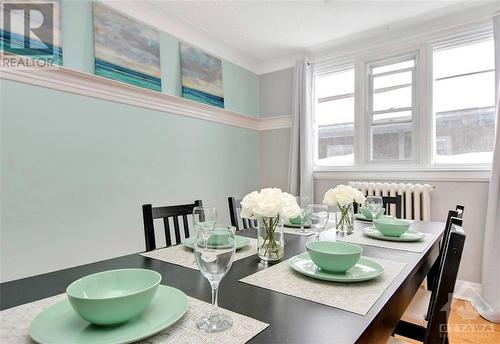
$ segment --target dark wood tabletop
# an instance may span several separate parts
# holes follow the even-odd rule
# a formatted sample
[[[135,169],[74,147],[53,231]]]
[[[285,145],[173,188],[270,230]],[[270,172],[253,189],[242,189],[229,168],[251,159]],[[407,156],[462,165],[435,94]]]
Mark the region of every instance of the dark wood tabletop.
[[[249,343],[315,343],[385,343],[436,259],[438,254],[439,247],[438,243],[445,225],[439,222],[414,222],[412,229],[426,233],[435,234],[435,239],[425,252],[417,253],[363,245],[363,255],[406,263],[406,267],[385,291],[366,315],[361,315],[239,282],[239,279],[266,268],[255,255],[234,262],[231,269],[221,282],[219,293],[219,306],[270,324],[270,326],[252,339]],[[2,310],[65,292],[66,287],[73,281],[88,274],[111,269],[124,268],[145,268],[155,270],[163,275],[162,284],[178,288],[188,295],[207,302],[211,301],[210,286],[206,279],[198,271],[134,254],[0,284],[0,309]],[[285,259],[305,251],[305,243],[314,238],[285,233]],[[237,234],[256,238],[255,230],[244,230]],[[357,230],[366,225],[357,222]]]

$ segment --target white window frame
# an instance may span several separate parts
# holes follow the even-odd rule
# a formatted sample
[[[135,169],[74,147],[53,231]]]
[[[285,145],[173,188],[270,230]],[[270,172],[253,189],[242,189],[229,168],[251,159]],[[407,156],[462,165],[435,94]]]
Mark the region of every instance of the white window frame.
[[[418,152],[419,138],[417,134],[418,128],[418,117],[419,112],[418,99],[418,93],[417,84],[419,67],[418,50],[408,54],[398,55],[383,59],[365,63],[366,82],[365,82],[367,98],[367,103],[365,109],[365,121],[366,125],[365,136],[367,139],[364,147],[367,154],[365,158],[365,163],[372,165],[407,165],[416,163],[418,160]],[[411,111],[411,120],[404,123],[411,122],[412,126],[412,158],[408,160],[403,160],[381,159],[375,160],[371,157],[373,156],[371,130],[374,125],[373,120],[374,111],[373,110],[373,76],[371,73],[372,69],[382,66],[406,61],[412,59],[414,60],[414,67],[407,69],[412,72],[412,106],[408,108],[395,109],[395,111]],[[403,122],[388,121],[384,124],[403,123]]]
[[[477,180],[484,181],[488,179],[492,164],[437,164],[433,162],[434,146],[433,79],[433,52],[435,47],[442,47],[463,42],[474,42],[486,37],[491,37],[493,33],[491,21],[485,21],[459,30],[449,30],[445,32],[439,32],[423,38],[419,37],[408,42],[390,42],[385,45],[363,50],[345,55],[339,55],[313,64],[313,76],[327,74],[344,69],[348,66],[354,66],[355,82],[354,165],[345,166],[339,165],[321,165],[317,159],[317,145],[316,128],[314,135],[314,166],[315,178],[325,178],[332,175],[338,178],[373,178],[373,172],[377,172],[378,179],[383,179],[386,174],[392,181],[395,175],[402,178],[424,180],[433,176],[439,176],[443,180],[459,180],[463,174],[465,180]],[[392,58],[396,59],[416,55],[414,86],[415,104],[414,113],[412,114],[414,133],[412,138],[413,160],[370,161],[371,140],[369,136],[370,124],[369,109],[368,64],[375,63],[381,60],[385,63]],[[314,119],[314,104],[315,98],[313,92],[313,121]]]
[[[433,56],[435,50],[458,47],[472,43],[476,43],[490,39],[494,39],[492,30],[467,35],[453,39],[436,42],[429,46],[429,50],[431,62],[430,75],[430,115],[429,138],[430,148],[429,161],[430,165],[436,168],[463,169],[463,168],[476,169],[491,169],[491,163],[468,163],[456,164],[440,163],[435,160],[436,146],[435,138],[436,133],[433,92],[434,87]]]
[[[313,125],[312,123],[313,133],[314,148],[313,155],[313,163],[315,167],[318,166],[326,167],[329,166],[344,167],[351,168],[356,165],[356,99],[356,69],[354,64],[342,64],[334,67],[326,72],[318,73],[313,74],[312,91],[312,95],[313,99],[312,104],[312,114]],[[316,102],[315,89],[315,81],[316,77],[320,77],[326,75],[340,72],[350,70],[351,68],[354,72],[354,95],[353,93],[354,101],[354,148],[353,146],[354,154],[354,164],[334,165],[319,165],[318,163],[319,159],[318,155],[319,151],[319,142],[318,127],[315,120],[315,106]]]

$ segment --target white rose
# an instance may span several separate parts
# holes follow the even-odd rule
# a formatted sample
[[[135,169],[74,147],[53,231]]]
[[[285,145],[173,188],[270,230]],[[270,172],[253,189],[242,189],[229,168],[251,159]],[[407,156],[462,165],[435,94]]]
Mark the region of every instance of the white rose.
[[[280,214],[280,216],[286,220],[292,219],[295,218],[300,215],[301,210],[299,206],[296,201],[295,197],[287,193],[283,193],[283,203],[282,208]]]
[[[263,189],[260,193],[258,198],[256,208],[255,206],[253,210],[253,214],[258,217],[275,217],[279,215],[281,208],[283,202],[280,189]]]
[[[329,189],[325,194],[324,196],[323,203],[331,207],[333,207],[337,205],[337,201],[335,196],[335,192],[333,189]]]
[[[360,205],[364,205],[366,198],[364,194],[360,191],[356,189],[355,192],[355,196],[354,198],[356,203],[358,203]]]
[[[241,209],[240,216],[243,218],[249,218],[253,217],[253,210],[257,205],[257,201],[259,197],[259,193],[257,191],[253,191],[245,196],[240,203],[242,208]]]

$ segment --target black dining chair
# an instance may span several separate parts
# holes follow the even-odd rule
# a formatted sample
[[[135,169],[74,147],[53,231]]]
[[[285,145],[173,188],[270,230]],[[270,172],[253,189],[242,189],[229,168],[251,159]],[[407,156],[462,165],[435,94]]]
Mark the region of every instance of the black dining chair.
[[[390,205],[394,204],[396,207],[396,218],[402,218],[402,197],[401,195],[397,195],[395,196],[380,196],[382,197],[383,207],[385,210],[385,214],[389,214],[390,209]],[[356,212],[357,214],[359,205],[355,202],[353,208],[355,214]],[[367,197],[371,195],[366,195]]]
[[[193,208],[197,206],[202,206],[202,200],[197,200],[190,204],[176,205],[170,206],[154,207],[150,204],[145,204],[142,206],[143,214],[145,239],[146,251],[151,251],[157,249],[156,245],[154,223],[153,219],[163,219],[166,245],[166,247],[172,246],[169,219],[172,218],[174,227],[175,241],[174,245],[180,244],[181,240],[179,220],[180,216],[182,219],[185,239],[189,237],[188,215],[192,215]]]
[[[234,197],[228,197],[228,201],[229,209],[231,224],[233,226],[238,230],[240,229],[239,222],[240,218],[243,225],[243,229],[256,228],[257,226],[257,222],[258,221],[239,217],[239,211],[241,211],[241,203],[240,205],[241,200]]]
[[[438,266],[437,277],[432,287],[431,291],[419,288],[415,296],[406,310],[393,333],[426,343],[447,343],[446,333],[442,333],[439,328],[447,323],[448,315],[451,305],[453,292],[459,267],[465,239],[465,235],[462,228],[462,220],[453,216],[450,220],[450,227],[448,236],[443,238],[441,253],[438,258]]]

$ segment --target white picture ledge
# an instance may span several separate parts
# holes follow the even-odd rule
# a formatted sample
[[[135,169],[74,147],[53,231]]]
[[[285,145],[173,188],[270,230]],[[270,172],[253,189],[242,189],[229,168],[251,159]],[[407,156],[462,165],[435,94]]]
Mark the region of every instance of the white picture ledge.
[[[157,92],[108,79],[91,74],[76,71],[62,67],[51,69],[26,69],[1,67],[0,72],[0,78],[12,81],[100,99],[116,102],[171,114],[191,117],[238,127],[260,131],[287,128],[291,126],[291,116],[275,116],[263,118],[254,117],[231,111],[214,107],[175,96]]]

